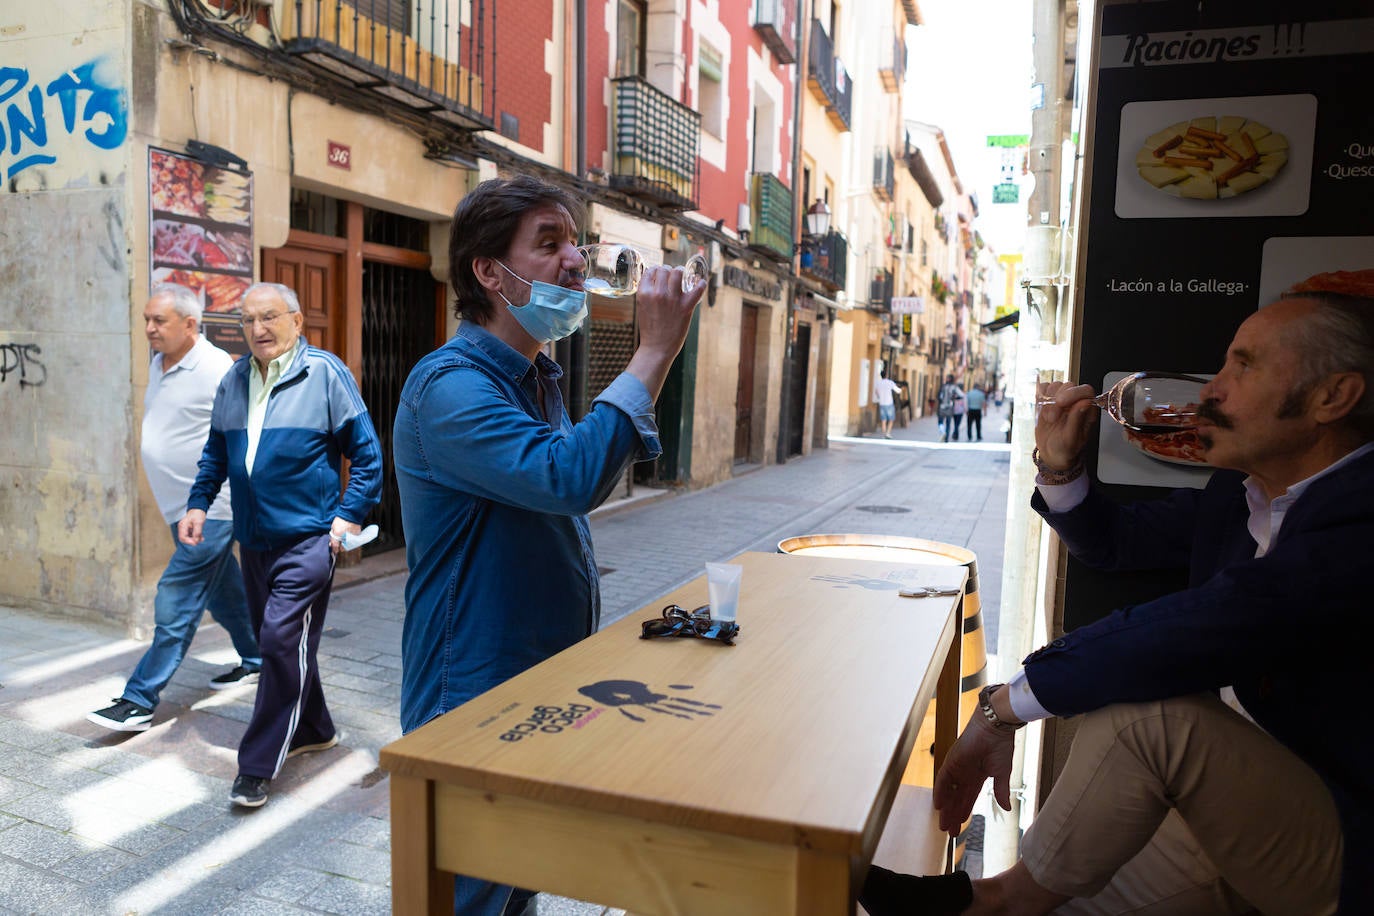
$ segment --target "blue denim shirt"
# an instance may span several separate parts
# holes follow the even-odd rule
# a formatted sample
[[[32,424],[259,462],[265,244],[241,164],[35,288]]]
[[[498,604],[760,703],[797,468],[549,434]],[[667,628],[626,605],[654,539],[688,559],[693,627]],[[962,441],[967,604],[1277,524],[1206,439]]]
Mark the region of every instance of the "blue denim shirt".
[[[599,582],[586,514],[608,496],[631,461],[655,459],[661,452],[651,398],[640,380],[622,373],[594,400],[590,413],[574,426],[566,415],[557,382],[563,371],[541,352],[533,363],[481,327],[464,321],[454,338],[415,365],[402,392],[394,427],[394,455],[407,547],[406,613],[402,636],[401,725],[406,733],[577,642],[595,630],[600,616]]]

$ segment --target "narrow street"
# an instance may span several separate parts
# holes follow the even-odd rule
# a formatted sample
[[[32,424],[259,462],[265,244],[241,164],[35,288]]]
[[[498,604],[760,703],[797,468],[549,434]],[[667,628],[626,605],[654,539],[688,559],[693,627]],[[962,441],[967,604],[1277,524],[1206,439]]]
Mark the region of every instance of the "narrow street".
[[[269,805],[257,811],[230,808],[226,793],[236,770],[235,748],[252,708],[253,688],[212,692],[205,682],[236,659],[224,633],[207,620],[159,707],[151,730],[126,737],[87,723],[84,715],[115,698],[146,644],[88,625],[0,607],[0,913],[378,914],[390,912],[387,778],[377,767],[377,750],[397,736],[404,575],[386,553],[339,576],[319,657],[330,707],[344,734],[341,747],[291,760],[273,785]],[[904,534],[967,547],[977,553],[987,645],[996,647],[1008,464],[999,410],[985,420],[985,442],[942,445],[929,418],[895,430],[893,439],[841,439],[805,458],[751,471],[707,490],[684,494],[644,494],[598,511],[591,526],[603,575],[604,621],[620,619],[701,572],[704,561],[726,559],[744,550],[772,551],[787,536],[821,533]],[[543,896],[540,914],[598,914],[603,907]]]

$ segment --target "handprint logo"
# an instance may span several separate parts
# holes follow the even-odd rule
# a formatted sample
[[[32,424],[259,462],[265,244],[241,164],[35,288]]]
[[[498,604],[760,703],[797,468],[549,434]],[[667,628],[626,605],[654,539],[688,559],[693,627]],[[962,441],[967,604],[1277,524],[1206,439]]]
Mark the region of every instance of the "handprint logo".
[[[644,710],[685,719],[713,715],[721,706],[691,699],[652,691],[647,684],[629,680],[606,680],[579,688],[579,693],[598,703],[618,708],[623,715],[637,722],[645,722],[644,718],[630,712],[626,707],[638,707]],[[694,689],[692,685],[667,685],[670,691],[684,691]]]
[[[856,586],[870,590],[897,590],[903,587],[903,583],[896,578],[872,578],[856,575],[817,575],[810,577],[814,580],[836,583],[836,587],[841,588]]]

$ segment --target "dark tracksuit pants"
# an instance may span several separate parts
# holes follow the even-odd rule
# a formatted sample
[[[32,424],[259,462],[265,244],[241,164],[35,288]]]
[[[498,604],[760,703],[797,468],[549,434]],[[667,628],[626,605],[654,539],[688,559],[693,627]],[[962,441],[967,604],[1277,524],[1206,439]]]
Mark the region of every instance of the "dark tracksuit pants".
[[[238,752],[239,772],[243,775],[272,778],[278,774],[290,747],[327,741],[336,731],[326,706],[316,658],[331,590],[334,564],[328,532],[308,536],[287,547],[263,551],[240,548],[242,569],[252,622],[259,639],[262,663],[254,710]]]

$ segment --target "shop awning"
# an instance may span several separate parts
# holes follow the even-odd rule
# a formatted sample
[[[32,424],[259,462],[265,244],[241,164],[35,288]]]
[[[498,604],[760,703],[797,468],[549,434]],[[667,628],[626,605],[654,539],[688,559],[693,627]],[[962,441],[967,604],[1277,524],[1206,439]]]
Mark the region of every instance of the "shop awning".
[[[991,322],[981,325],[982,330],[986,332],[996,332],[1008,327],[1016,325],[1019,321],[1019,309]]]

